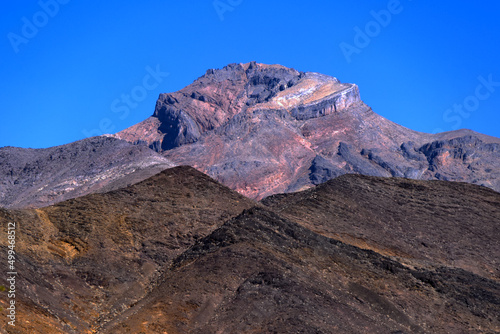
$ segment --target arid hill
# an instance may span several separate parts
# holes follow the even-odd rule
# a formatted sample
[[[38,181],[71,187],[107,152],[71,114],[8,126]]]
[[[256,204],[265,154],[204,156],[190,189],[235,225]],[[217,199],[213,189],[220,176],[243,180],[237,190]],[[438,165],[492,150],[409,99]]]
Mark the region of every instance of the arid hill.
[[[16,303],[18,310],[18,321],[15,328],[5,328],[6,322],[0,321],[0,328],[7,329],[9,333],[89,333],[100,325],[119,314],[144,297],[155,285],[174,258],[186,251],[194,242],[204,237],[246,208],[252,207],[255,203],[189,167],[174,167],[132,186],[102,194],[93,194],[61,202],[56,205],[32,210],[0,210],[0,226],[7,226],[7,222],[16,222],[17,240],[16,252],[17,288]],[[7,273],[7,233],[1,233],[0,238],[1,251],[0,258],[2,271]],[[0,306],[6,308],[7,294],[3,291]]]
[[[292,220],[317,233],[364,249],[368,249],[392,258],[408,266],[430,268],[441,266],[460,268],[500,282],[500,267],[498,261],[500,254],[500,210],[499,193],[487,188],[463,183],[439,181],[423,182],[409,179],[372,177],[360,175],[344,175],[311,189],[296,193],[270,196],[262,201],[268,208],[279,214]]]
[[[3,227],[8,222],[17,222],[17,279],[18,325],[13,328],[0,321],[0,327],[10,333],[283,333],[491,333],[500,331],[500,283],[498,275],[500,207],[500,194],[484,187],[462,183],[344,175],[315,188],[292,194],[276,195],[257,204],[189,167],[183,166],[170,169],[132,186],[101,194],[88,195],[36,210],[0,210],[0,221]],[[6,272],[6,233],[0,236],[0,270]],[[0,300],[5,308],[5,291]]]

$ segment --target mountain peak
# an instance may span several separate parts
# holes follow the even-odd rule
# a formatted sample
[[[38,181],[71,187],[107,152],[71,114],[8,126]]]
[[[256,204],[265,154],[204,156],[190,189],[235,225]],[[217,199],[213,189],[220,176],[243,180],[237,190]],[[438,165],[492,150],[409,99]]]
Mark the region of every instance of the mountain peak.
[[[271,110],[289,114],[297,120],[302,120],[319,117],[343,110],[360,101],[358,87],[353,84],[346,84],[333,77],[313,72],[302,72],[279,65],[270,65],[251,62],[243,64],[230,64],[221,69],[211,69],[191,84],[177,92],[160,94],[152,118],[118,133],[116,137],[136,143],[142,142],[160,152],[197,141],[207,132],[228,124],[234,116],[244,117],[259,110]]]
[[[221,69],[211,69],[188,86],[176,92],[160,94],[153,115],[144,121],[118,133],[116,137],[137,144],[147,145],[179,165],[190,165],[211,176],[248,197],[259,199],[275,193],[297,191],[346,173],[357,173],[376,176],[465,181],[488,186],[500,191],[500,174],[495,166],[500,159],[498,148],[500,139],[477,134],[477,141],[455,139],[469,135],[464,130],[434,135],[413,131],[379,116],[361,101],[357,84],[341,83],[336,77],[312,72],[302,72],[280,65],[270,65],[250,62],[229,64]]]
[[[301,72],[291,68],[278,64],[269,64],[257,63],[256,61],[252,61],[247,63],[232,63],[225,66],[221,69],[208,69],[203,77],[207,77],[214,76],[219,77],[224,76],[224,73],[239,73],[243,72],[247,74],[253,73],[261,71],[266,71],[287,72],[292,73],[299,76]]]
[[[246,104],[252,109],[284,109],[289,110],[304,105],[313,104],[326,98],[336,96],[351,89],[355,91],[356,98],[359,100],[359,95],[356,85],[351,84],[341,83],[337,78],[322,74],[313,72],[300,72],[294,69],[277,64],[268,65],[253,61],[248,63],[240,64],[233,63],[226,66],[222,69],[215,69],[208,70],[204,76],[199,79],[203,86],[208,83],[204,79],[209,80],[213,83],[218,84],[228,80],[233,83],[239,80],[246,81],[245,90],[249,99]],[[335,101],[331,104],[334,105]]]

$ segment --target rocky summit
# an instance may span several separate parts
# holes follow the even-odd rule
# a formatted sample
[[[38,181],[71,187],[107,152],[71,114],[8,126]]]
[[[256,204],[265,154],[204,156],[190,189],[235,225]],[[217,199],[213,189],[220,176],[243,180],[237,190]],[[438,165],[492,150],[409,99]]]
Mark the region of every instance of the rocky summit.
[[[355,84],[342,83],[335,78],[317,73],[302,72],[279,65],[268,65],[251,62],[244,64],[231,64],[221,69],[208,71],[190,85],[177,92],[160,95],[153,115],[142,122],[120,132],[115,136],[135,144],[147,145],[179,165],[190,165],[211,176],[248,197],[259,199],[275,193],[291,192],[307,188],[346,173],[356,173],[375,176],[393,176],[417,179],[462,181],[486,186],[500,191],[500,139],[484,135],[468,130],[461,130],[438,134],[429,134],[413,131],[383,118],[362,102],[358,88]]]

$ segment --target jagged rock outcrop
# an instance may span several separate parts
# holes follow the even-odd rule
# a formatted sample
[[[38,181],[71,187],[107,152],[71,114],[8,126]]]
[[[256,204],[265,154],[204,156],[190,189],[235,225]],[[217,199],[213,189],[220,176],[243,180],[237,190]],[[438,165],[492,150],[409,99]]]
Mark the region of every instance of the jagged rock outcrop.
[[[0,147],[0,207],[14,208],[46,206],[57,202],[91,193],[107,191],[120,188],[143,180],[165,169],[176,165],[172,162],[146,147],[132,145],[125,141],[110,137],[101,136],[86,139],[65,145],[58,146],[45,149],[28,149],[12,147]]]
[[[429,178],[434,177],[441,180],[449,180],[471,182],[492,188],[498,191],[500,190],[500,169],[498,168],[500,159],[500,143],[497,141],[485,141],[474,135],[469,135],[451,139],[434,141],[421,146],[418,150],[427,160],[429,166],[425,173]]]
[[[137,143],[146,143],[160,152],[199,140],[202,134],[226,124],[232,117],[248,110],[254,112],[258,109],[269,110],[288,110],[294,119],[302,120],[327,115],[346,108],[360,100],[357,86],[350,84],[342,84],[335,78],[315,73],[305,73],[275,65],[269,66],[252,62],[247,64],[231,64],[220,70],[210,70],[191,85],[175,93],[160,94],[152,117],[158,119],[158,123],[149,119],[131,128],[118,133],[118,137]],[[156,129],[146,126],[152,123],[160,124]],[[157,130],[156,137],[149,134]]]

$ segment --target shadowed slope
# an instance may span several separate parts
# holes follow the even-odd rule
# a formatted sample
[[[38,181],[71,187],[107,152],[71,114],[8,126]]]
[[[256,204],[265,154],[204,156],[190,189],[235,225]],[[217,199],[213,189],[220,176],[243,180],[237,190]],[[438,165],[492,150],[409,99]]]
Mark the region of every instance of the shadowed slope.
[[[480,328],[498,331],[500,323],[496,313],[500,310],[500,285],[469,272],[443,267],[432,271],[416,268],[409,268],[371,251],[366,251],[316,234],[269,211],[254,207],[228,222],[176,259],[173,266],[163,275],[161,284],[138,304],[104,327],[105,333],[292,333],[481,333]]]
[[[436,181],[427,182],[398,178],[379,178],[352,174],[342,176],[303,192],[270,196],[262,201],[270,209],[318,233],[362,248],[371,249],[385,255],[391,256],[410,265],[429,267],[443,265],[460,268],[500,281],[500,269],[498,262],[500,255],[500,194],[487,188],[463,183]]]

